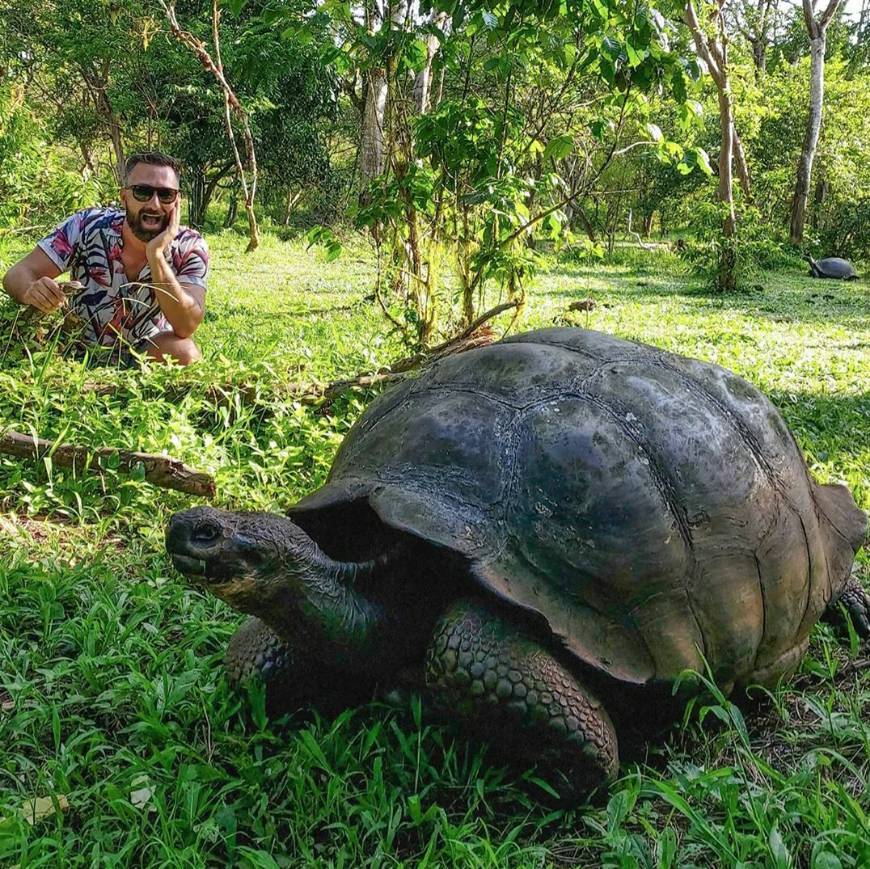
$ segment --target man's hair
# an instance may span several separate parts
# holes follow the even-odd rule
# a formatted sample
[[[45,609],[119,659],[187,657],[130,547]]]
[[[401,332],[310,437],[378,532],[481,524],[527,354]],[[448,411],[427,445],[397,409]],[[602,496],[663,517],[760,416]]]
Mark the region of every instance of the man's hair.
[[[130,155],[127,159],[125,165],[124,174],[125,184],[133,169],[137,164],[142,163],[158,166],[165,166],[173,169],[180,180],[181,170],[181,165],[178,160],[164,153],[157,151],[144,151]]]

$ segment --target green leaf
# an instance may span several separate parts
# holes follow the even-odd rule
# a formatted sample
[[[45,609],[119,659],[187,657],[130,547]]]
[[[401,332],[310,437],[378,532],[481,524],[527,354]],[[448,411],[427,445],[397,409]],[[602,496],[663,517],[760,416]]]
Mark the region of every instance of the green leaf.
[[[600,118],[591,123],[590,128],[593,137],[599,141],[603,141],[605,131],[609,125],[608,122]]]
[[[564,134],[549,141],[545,148],[542,156],[545,160],[551,158],[556,160],[566,158],[574,149],[574,137],[568,134]]]
[[[223,0],[226,6],[234,16],[238,17],[246,5],[248,0]]]
[[[280,869],[279,865],[272,856],[272,855],[265,851],[246,847],[240,847],[239,853],[243,858],[239,864],[247,869]]]
[[[829,851],[822,851],[812,857],[811,865],[811,869],[842,869],[842,863],[837,855]]]
[[[599,0],[592,0],[592,5],[599,18],[603,21],[607,20],[609,16],[609,12],[603,3]]]
[[[649,134],[652,140],[656,142],[661,142],[663,139],[663,134],[661,130],[657,125],[649,122],[646,126]]]
[[[692,149],[695,155],[696,164],[701,171],[708,176],[712,176],[713,172],[707,152],[701,147]]]
[[[774,826],[769,833],[768,842],[772,855],[776,862],[777,869],[788,869],[791,865],[791,858],[783,840],[778,830],[777,826]]]

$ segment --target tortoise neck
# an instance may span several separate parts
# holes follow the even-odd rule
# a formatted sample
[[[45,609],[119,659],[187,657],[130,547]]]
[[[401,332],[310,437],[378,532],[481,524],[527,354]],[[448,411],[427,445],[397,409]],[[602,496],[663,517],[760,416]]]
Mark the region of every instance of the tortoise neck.
[[[387,556],[363,562],[348,562],[336,561],[327,556],[311,538],[307,538],[303,546],[298,548],[286,574],[293,580],[276,587],[267,604],[268,611],[260,617],[282,635],[295,637],[323,662],[347,670],[367,669],[379,645],[391,633],[388,629],[392,621],[382,605],[368,598],[354,587],[361,580],[369,577],[388,564]]]

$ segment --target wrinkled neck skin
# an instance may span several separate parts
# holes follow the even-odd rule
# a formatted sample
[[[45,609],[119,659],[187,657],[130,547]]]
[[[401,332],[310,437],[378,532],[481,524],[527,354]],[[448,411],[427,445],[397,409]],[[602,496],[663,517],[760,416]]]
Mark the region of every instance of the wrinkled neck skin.
[[[397,640],[404,632],[399,630],[399,622],[383,605],[366,597],[354,588],[358,582],[388,570],[398,554],[394,551],[375,560],[361,563],[333,561],[297,526],[293,526],[294,534],[271,540],[270,552],[252,572],[256,577],[256,589],[237,596],[233,603],[258,616],[280,636],[324,663],[348,671],[369,671],[381,661],[394,659]],[[380,654],[390,648],[390,654]]]

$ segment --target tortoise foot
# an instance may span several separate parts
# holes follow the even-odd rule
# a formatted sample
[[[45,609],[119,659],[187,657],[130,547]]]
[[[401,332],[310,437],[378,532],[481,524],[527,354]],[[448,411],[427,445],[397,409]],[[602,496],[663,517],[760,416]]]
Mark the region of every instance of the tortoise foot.
[[[239,686],[254,680],[263,682],[266,692],[266,711],[272,717],[305,709],[316,709],[325,715],[333,715],[348,707],[370,700],[374,685],[367,680],[325,667],[298,648],[280,638],[259,618],[251,617],[240,626],[229,643],[225,660],[227,676],[231,684]]]
[[[828,613],[832,621],[842,623],[841,605],[845,608],[858,635],[864,639],[870,638],[870,595],[861,584],[854,574],[849,580],[840,596],[832,602],[828,609]]]
[[[484,738],[513,765],[534,766],[553,784],[565,799],[580,798],[613,778],[618,770],[617,738],[612,722],[599,700],[547,651],[511,623],[478,603],[460,602],[452,606],[436,627],[426,658],[426,680],[436,706],[443,706],[454,720],[459,717],[473,734]]]

